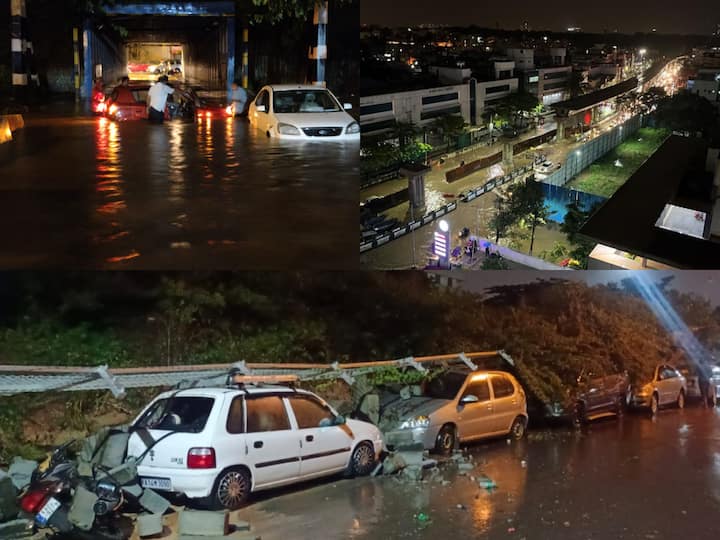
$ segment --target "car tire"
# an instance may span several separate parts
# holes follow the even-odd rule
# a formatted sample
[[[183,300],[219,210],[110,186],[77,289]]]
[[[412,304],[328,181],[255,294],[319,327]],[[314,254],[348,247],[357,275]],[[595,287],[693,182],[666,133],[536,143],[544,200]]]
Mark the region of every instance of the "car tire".
[[[211,492],[209,496],[200,501],[201,506],[214,510],[223,510],[221,509],[234,510],[239,508],[248,500],[251,490],[251,479],[249,471],[242,467],[233,467],[223,471],[216,479]]]
[[[626,406],[625,400],[623,396],[618,396],[617,401],[615,409],[615,413],[618,419],[621,419],[624,415],[625,410]]]
[[[676,403],[677,408],[679,409],[683,409],[685,404],[685,394],[683,390],[682,389],[678,395],[678,397]]]
[[[651,399],[649,409],[650,416],[654,416],[657,414],[659,406],[658,396],[655,392],[651,397]]]
[[[356,446],[350,458],[349,467],[349,471],[350,476],[365,476],[371,473],[374,469],[376,465],[376,460],[375,451],[371,442],[363,441]]]
[[[718,401],[716,392],[713,391],[707,398],[707,403],[709,407],[716,407]]]
[[[587,418],[584,405],[582,402],[578,402],[575,406],[572,419],[574,427],[579,427],[586,423],[587,423]]]
[[[516,417],[511,426],[509,433],[510,437],[514,440],[521,440],[525,436],[526,432],[526,421],[522,416]]]
[[[447,424],[440,429],[436,438],[434,450],[437,453],[443,455],[450,455],[455,449],[457,445],[457,432],[455,426]]]

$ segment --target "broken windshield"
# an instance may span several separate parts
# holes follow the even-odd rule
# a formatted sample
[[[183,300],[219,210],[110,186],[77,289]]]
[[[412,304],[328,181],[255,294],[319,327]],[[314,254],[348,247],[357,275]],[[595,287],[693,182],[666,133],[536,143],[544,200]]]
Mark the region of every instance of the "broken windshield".
[[[207,397],[189,397],[185,396],[164,398],[155,402],[136,423],[135,427],[172,431],[199,432],[204,429],[213,406],[214,399]]]

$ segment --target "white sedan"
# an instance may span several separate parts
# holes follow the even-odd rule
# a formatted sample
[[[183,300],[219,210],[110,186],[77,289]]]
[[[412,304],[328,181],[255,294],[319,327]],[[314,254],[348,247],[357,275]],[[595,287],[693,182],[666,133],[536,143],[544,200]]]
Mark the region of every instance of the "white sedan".
[[[345,111],[353,108],[349,103],[341,105],[337,98],[327,89],[311,85],[269,85],[263,87],[249,106],[248,113],[250,124],[270,137],[277,137],[285,139],[307,140],[360,141],[360,125]]]

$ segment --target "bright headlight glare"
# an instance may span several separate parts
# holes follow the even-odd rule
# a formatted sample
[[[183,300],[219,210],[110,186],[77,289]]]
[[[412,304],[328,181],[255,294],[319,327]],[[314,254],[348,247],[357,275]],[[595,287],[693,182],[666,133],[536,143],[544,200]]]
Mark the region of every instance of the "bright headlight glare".
[[[401,424],[400,429],[411,429],[416,428],[425,427],[429,426],[430,421],[428,416],[422,415],[406,420]]]
[[[279,123],[277,129],[280,134],[291,135],[300,135],[298,128],[292,125],[283,123]]]

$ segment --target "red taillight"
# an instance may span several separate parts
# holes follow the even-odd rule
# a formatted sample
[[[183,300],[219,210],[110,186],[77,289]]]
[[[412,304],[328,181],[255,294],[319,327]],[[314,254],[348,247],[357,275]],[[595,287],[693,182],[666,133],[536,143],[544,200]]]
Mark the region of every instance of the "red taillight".
[[[45,500],[47,495],[47,491],[30,491],[22,498],[21,503],[21,507],[25,512],[30,513],[34,513],[38,511],[42,505]]]
[[[191,469],[211,469],[216,467],[215,452],[213,448],[192,448],[188,451],[187,460],[187,466]]]

